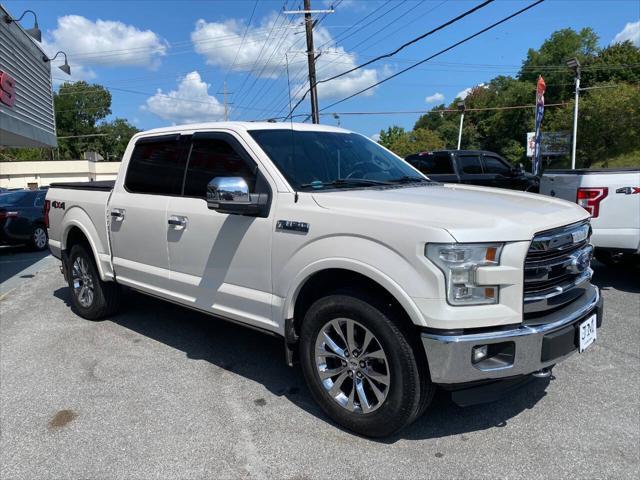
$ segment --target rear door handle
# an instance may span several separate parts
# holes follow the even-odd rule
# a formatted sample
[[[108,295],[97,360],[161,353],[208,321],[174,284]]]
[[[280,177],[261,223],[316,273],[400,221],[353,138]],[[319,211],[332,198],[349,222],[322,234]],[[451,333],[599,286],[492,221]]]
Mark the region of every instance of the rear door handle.
[[[168,219],[168,226],[176,230],[182,230],[186,228],[187,226],[187,217],[174,215],[170,215]]]
[[[124,219],[125,215],[125,209],[121,209],[115,208],[111,210],[110,214],[113,220],[117,221],[121,221]]]

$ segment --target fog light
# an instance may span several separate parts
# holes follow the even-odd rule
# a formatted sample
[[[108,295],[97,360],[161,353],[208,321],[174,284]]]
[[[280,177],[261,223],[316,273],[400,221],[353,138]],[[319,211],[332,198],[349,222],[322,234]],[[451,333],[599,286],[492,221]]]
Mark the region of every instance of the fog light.
[[[481,361],[487,357],[488,351],[488,346],[486,345],[483,345],[479,346],[473,347],[472,352],[472,363],[477,363]]]

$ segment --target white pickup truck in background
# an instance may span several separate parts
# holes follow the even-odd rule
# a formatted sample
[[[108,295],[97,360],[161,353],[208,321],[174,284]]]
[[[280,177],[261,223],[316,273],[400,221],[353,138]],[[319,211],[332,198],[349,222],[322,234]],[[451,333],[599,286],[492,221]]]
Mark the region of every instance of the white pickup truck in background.
[[[451,390],[457,403],[470,404],[502,386],[550,375],[552,366],[592,345],[602,320],[602,301],[597,287],[592,284],[589,213],[571,202],[523,192],[434,182],[371,139],[342,129],[321,125],[228,122],[169,127],[136,134],[129,143],[116,182],[53,184],[45,202],[50,249],[61,261],[74,311],[88,319],[104,318],[117,313],[121,285],[209,314],[214,322],[224,318],[283,338],[287,363],[299,362],[312,395],[327,414],[340,425],[365,435],[382,436],[394,433],[420,416],[429,404],[437,385]]]
[[[616,169],[545,170],[541,180],[540,193],[578,203],[590,213],[593,232],[591,240],[596,249],[594,254],[598,260],[608,265],[626,265],[640,263],[640,167],[636,168]]]

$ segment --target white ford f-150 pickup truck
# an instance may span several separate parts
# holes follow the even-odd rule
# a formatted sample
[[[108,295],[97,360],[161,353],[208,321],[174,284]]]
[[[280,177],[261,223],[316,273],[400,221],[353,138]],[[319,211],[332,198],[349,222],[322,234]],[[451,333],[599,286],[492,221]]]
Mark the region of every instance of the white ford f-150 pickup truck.
[[[366,436],[388,436],[422,415],[438,385],[453,391],[461,404],[534,376],[547,377],[555,364],[592,344],[602,320],[602,304],[598,288],[592,285],[589,213],[574,203],[533,194],[464,185],[445,185],[433,182],[398,157],[367,137],[338,128],[303,124],[225,122],[168,127],[134,135],[128,146],[116,181],[56,184],[49,189],[45,206],[51,252],[62,261],[62,270],[69,285],[74,311],[91,320],[115,314],[122,286],[283,337],[287,363],[299,362],[312,395],[327,414],[340,425]]]

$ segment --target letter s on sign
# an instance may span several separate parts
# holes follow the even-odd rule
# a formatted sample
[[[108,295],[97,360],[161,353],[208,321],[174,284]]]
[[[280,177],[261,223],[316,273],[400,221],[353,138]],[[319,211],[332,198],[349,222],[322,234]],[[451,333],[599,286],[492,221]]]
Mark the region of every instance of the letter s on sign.
[[[15,81],[8,73],[4,72],[0,72],[0,102],[4,104],[9,107],[13,107],[15,102]]]

